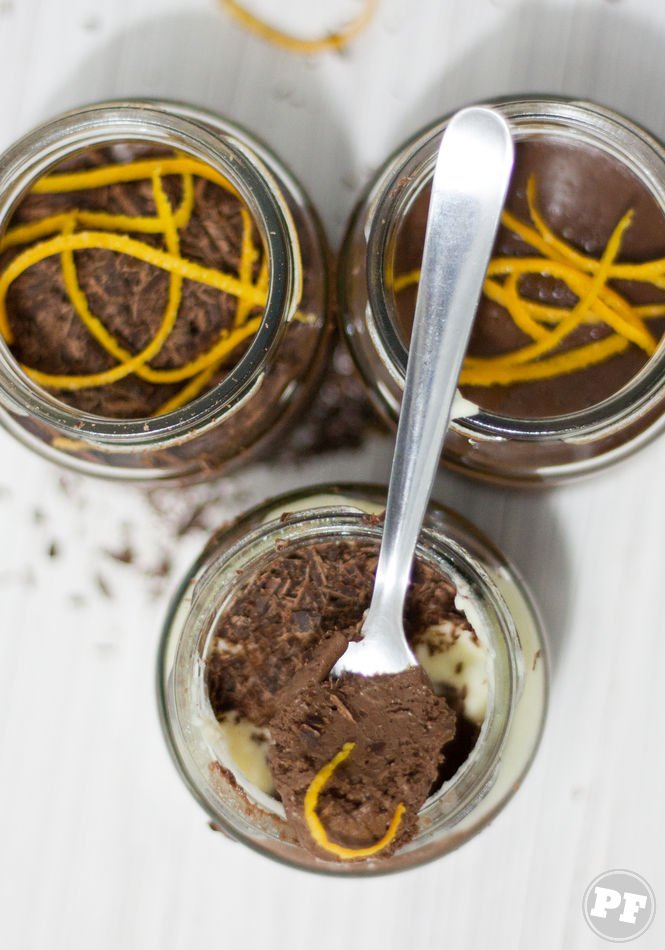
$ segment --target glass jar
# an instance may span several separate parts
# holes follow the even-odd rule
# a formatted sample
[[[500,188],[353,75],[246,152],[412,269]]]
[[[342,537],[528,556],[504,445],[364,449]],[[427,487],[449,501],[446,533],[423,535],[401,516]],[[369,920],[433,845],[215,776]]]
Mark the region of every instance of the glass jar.
[[[305,869],[344,874],[382,873],[415,866],[452,850],[482,829],[507,802],[528,770],[540,738],[546,708],[547,676],[541,622],[518,576],[501,554],[470,524],[450,510],[431,504],[416,555],[450,577],[462,599],[465,613],[486,652],[487,706],[478,738],[466,761],[426,802],[419,814],[417,835],[389,859],[340,862],[317,859],[300,846],[286,821],[282,804],[255,786],[220,742],[220,730],[208,696],[205,675],[217,621],[245,578],[266,565],[274,555],[277,542],[281,553],[315,540],[380,538],[382,527],[365,515],[381,512],[385,506],[385,490],[375,486],[339,486],[314,487],[270,500],[215,534],[184,580],[172,604],[164,628],[158,665],[159,705],[165,737],[182,778],[221,831],[268,856]]]
[[[625,386],[603,401],[577,412],[534,419],[520,419],[491,413],[461,399],[444,448],[444,462],[460,472],[501,483],[543,486],[592,472],[622,458],[653,438],[665,426],[665,346],[660,345],[657,351]],[[349,225],[339,264],[339,305],[344,334],[376,409],[392,426],[396,424],[405,376],[407,350],[399,330],[394,296],[389,287],[399,229],[420,193],[431,181],[437,150],[449,118],[444,118],[411,139],[394,154],[371,182]],[[509,121],[516,143],[552,138],[602,151],[634,174],[665,214],[665,148],[644,130],[618,114],[590,103],[556,98],[501,99],[490,103]]]
[[[171,102],[121,101],[94,105],[68,113],[37,128],[0,156],[0,236],[25,193],[43,174],[76,153],[115,143],[147,143],[173,149],[206,163],[235,186],[257,227],[269,264],[267,301],[259,329],[235,367],[215,386],[176,410],[148,418],[126,420],[88,414],[67,405],[27,378],[4,341],[0,341],[0,422],[18,439],[47,458],[88,474],[145,481],[176,478],[197,479],[237,465],[269,451],[307,404],[326,366],[330,331],[329,310],[328,252],[318,220],[305,194],[279,161],[242,129],[204,110]],[[306,320],[297,319],[299,306],[306,307]]]

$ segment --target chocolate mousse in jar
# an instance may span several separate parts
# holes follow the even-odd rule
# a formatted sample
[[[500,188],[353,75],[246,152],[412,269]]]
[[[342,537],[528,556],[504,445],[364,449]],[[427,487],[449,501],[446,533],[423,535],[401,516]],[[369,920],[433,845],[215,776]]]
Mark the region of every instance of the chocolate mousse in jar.
[[[247,133],[219,117],[190,106],[165,102],[122,101],[89,106],[46,122],[0,156],[0,422],[19,440],[48,458],[89,474],[143,480],[203,478],[268,453],[310,400],[327,361],[330,334],[327,249],[315,213],[298,184],[275,157]]]
[[[474,476],[510,484],[547,485],[596,471],[624,457],[662,430],[665,393],[665,149],[648,132],[622,116],[589,102],[540,97],[500,100],[491,104],[508,119],[516,142],[515,167],[460,380],[459,396],[442,457],[451,467]],[[340,311],[346,339],[375,406],[388,423],[396,424],[403,387],[436,150],[447,122],[445,118],[406,143],[386,164],[368,188],[349,225],[339,267]]]
[[[522,581],[501,554],[471,525],[450,510],[431,504],[420,536],[404,616],[405,632],[420,666],[391,676],[329,678],[331,668],[358,631],[371,596],[382,529],[386,490],[368,486],[322,486],[271,499],[218,531],[185,577],[165,622],[158,667],[160,711],[166,740],[180,774],[218,830],[268,856],[301,868],[338,874],[378,874],[412,867],[447,853],[481,830],[503,807],[524,778],[539,743],[546,708],[547,674],[541,623]]]

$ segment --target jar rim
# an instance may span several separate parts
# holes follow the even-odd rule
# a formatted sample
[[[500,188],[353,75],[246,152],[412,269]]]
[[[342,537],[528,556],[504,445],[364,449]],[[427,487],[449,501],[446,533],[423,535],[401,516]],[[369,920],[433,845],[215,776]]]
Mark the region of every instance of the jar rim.
[[[197,780],[202,771],[191,748],[191,730],[183,727],[178,696],[195,705],[194,695],[200,688],[185,682],[187,671],[200,677],[216,618],[233,597],[233,591],[218,589],[221,574],[236,577],[240,565],[244,582],[256,567],[257,553],[253,553],[246,564],[243,557],[268,543],[273,551],[272,543],[305,528],[307,544],[317,537],[340,537],[339,525],[345,529],[341,536],[380,537],[381,527],[358,524],[363,514],[355,505],[342,502],[347,489],[351,499],[359,499],[357,486],[314,486],[273,498],[243,515],[232,526],[229,546],[216,556],[217,541],[214,535],[183,581],[164,623],[158,665],[158,687],[162,725],[173,760],[192,793],[209,814],[232,834],[258,850],[302,867],[294,856],[287,858],[265,846],[257,846],[248,826],[247,816],[233,814],[236,824],[223,813],[210,790]],[[421,555],[447,573],[454,583],[472,578],[474,610],[485,596],[481,610],[485,627],[492,636],[487,645],[495,667],[496,681],[478,742],[455,776],[426,802],[420,812],[426,822],[425,835],[439,827],[444,834],[454,834],[456,822],[462,821],[478,796],[484,796],[499,761],[510,730],[515,705],[521,690],[520,641],[510,609],[496,586],[471,550],[443,534],[441,526],[433,524],[423,530],[419,545]],[[344,873],[384,873],[419,861],[418,848],[429,846],[414,840],[402,849],[397,867],[376,868],[342,869]],[[463,518],[436,503],[431,510],[453,521],[456,531],[472,531],[477,542],[487,540]],[[279,510],[295,501],[298,507],[288,519],[279,518]],[[258,512],[263,518],[251,531],[244,530]],[[317,507],[313,498],[329,495],[325,507]],[[316,869],[338,873],[340,868],[331,864]],[[369,497],[379,486],[362,486]],[[332,495],[339,495],[339,503],[333,507]],[[437,816],[435,811],[447,808],[449,812]],[[196,708],[195,715],[199,721],[202,710]],[[488,541],[493,556],[497,551]],[[229,542],[228,528],[223,537]]]
[[[136,99],[95,103],[65,113],[36,127],[0,156],[0,233],[28,188],[51,168],[79,151],[117,142],[147,142],[177,148],[210,166],[233,184],[246,204],[264,242],[269,264],[268,293],[261,323],[245,353],[223,379],[205,393],[178,408],[161,415],[128,420],[90,414],[75,409],[57,399],[23,373],[4,340],[0,340],[0,402],[13,411],[30,414],[69,437],[117,448],[159,448],[186,437],[194,427],[199,434],[218,424],[220,415],[240,405],[259,383],[264,366],[279,341],[285,320],[290,320],[295,313],[302,289],[302,270],[296,229],[289,209],[274,178],[262,159],[240,139],[226,133],[223,138],[177,103]]]
[[[367,309],[369,332],[398,386],[403,389],[409,352],[396,327],[396,320],[384,277],[390,239],[397,227],[399,212],[413,200],[432,176],[439,143],[450,118],[448,114],[415,134],[389,158],[371,189],[368,205],[366,279],[369,305]],[[573,138],[579,143],[602,150],[629,168],[647,190],[665,217],[665,147],[646,130],[614,111],[582,99],[539,95],[490,99],[481,103],[495,108],[507,119],[517,141],[538,136]],[[665,378],[665,338],[642,368],[619,390],[604,400],[576,412],[534,419],[524,419],[496,414],[482,408],[474,415],[451,420],[451,429],[467,439],[480,436],[528,441],[582,440],[626,424],[634,418],[645,414],[662,394]]]

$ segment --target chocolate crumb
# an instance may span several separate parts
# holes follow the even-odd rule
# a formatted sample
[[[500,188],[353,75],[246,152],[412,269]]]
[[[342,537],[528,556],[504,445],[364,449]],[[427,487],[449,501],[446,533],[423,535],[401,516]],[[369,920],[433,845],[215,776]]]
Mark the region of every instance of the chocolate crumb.
[[[300,460],[334,451],[355,449],[361,446],[372,431],[385,431],[383,426],[368,400],[363,383],[358,376],[346,347],[340,340],[334,343],[333,357],[320,387],[302,420],[287,437],[275,457],[278,461],[286,463]]]
[[[62,493],[68,497],[71,497],[73,493],[73,487],[71,479],[70,479],[63,475],[58,476],[57,484],[58,488]]]
[[[172,560],[168,555],[164,555],[155,566],[146,572],[148,577],[159,578],[165,578],[169,576],[172,570]]]
[[[107,556],[121,563],[132,565],[135,561],[135,553],[132,547],[128,545],[117,551],[114,551],[107,549],[104,552]]]
[[[210,505],[210,501],[204,501],[197,504],[185,520],[177,527],[176,534],[177,538],[182,538],[192,530],[206,531],[208,526],[203,516]]]
[[[113,595],[112,591],[109,585],[104,576],[100,573],[95,575],[95,583],[97,588],[104,597],[108,599],[112,599]]]

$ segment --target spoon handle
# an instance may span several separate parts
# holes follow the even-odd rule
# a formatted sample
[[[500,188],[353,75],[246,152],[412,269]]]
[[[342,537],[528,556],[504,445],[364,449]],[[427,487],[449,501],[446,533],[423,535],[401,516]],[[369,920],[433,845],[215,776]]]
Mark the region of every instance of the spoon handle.
[[[371,607],[385,617],[397,618],[400,626],[415,548],[440,459],[461,368],[507,190],[514,154],[511,135],[505,120],[489,108],[471,107],[456,114],[448,125],[439,150],[434,175],[414,321],[388,494],[384,530]]]

